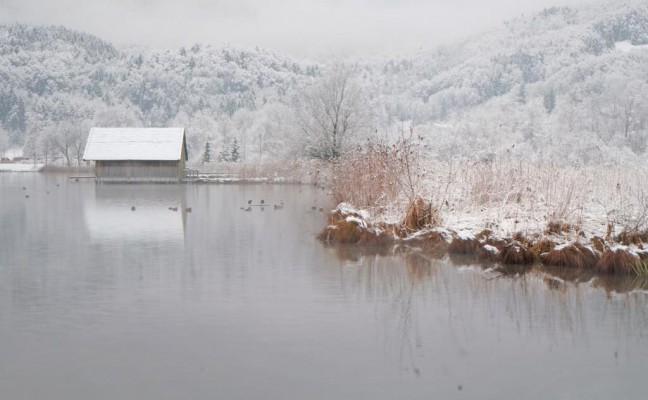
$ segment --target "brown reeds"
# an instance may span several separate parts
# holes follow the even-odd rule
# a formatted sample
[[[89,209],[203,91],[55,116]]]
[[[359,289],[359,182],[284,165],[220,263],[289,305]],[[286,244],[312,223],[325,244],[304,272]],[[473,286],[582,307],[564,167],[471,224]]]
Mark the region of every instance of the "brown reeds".
[[[479,247],[480,249],[480,244],[478,240],[474,238],[466,238],[454,237],[449,246],[448,251],[453,254],[463,254],[465,255],[478,253]]]
[[[439,226],[441,223],[440,215],[438,211],[430,202],[426,202],[420,197],[409,205],[404,219],[402,222],[402,226],[409,231],[418,231],[425,228]]]
[[[448,251],[449,242],[448,241],[449,238],[447,234],[438,231],[430,230],[407,239],[407,243],[411,243],[422,248],[430,255],[435,258],[442,258]]]
[[[513,241],[505,246],[501,251],[501,260],[502,264],[507,265],[526,265],[533,264],[537,259],[537,254],[531,249],[526,245],[517,241]]]
[[[592,246],[599,252],[602,253],[605,251],[605,240],[600,237],[596,236],[591,239]]]
[[[487,238],[480,240],[480,244],[477,249],[477,254],[479,258],[486,261],[497,262],[501,261],[501,253],[502,249],[506,246],[505,242],[501,240],[496,240]],[[485,236],[479,233],[478,237],[480,236],[484,237]]]
[[[358,243],[361,239],[364,233],[357,223],[353,222],[348,222],[345,220],[341,220],[334,224],[331,224],[324,229],[318,236],[319,239],[323,241],[330,241],[340,243]]]
[[[330,186],[332,199],[336,202],[348,202],[353,204],[357,207],[373,209],[383,204],[388,204],[396,200],[400,191],[399,184],[399,170],[394,167],[398,161],[398,153],[396,148],[383,143],[367,142],[366,146],[359,146],[351,152],[337,159],[331,166],[330,182],[326,183]]]
[[[362,215],[352,209],[343,207],[339,207],[328,214],[328,226],[318,235],[318,239],[328,242],[355,244],[363,246],[380,246],[393,243],[396,238],[395,233],[397,228],[393,225],[384,223],[380,223],[373,225]]]
[[[648,230],[643,231],[631,230],[626,228],[618,235],[614,238],[617,242],[627,246],[631,245],[635,245],[639,246],[644,243],[648,243]]]
[[[596,253],[590,248],[578,243],[574,243],[566,246],[555,247],[550,251],[540,255],[541,260],[546,264],[551,266],[566,267],[581,269],[593,268],[596,264],[598,258]]]
[[[620,248],[618,249],[609,249],[604,251],[600,259],[596,265],[597,272],[611,274],[629,274],[634,273],[641,260],[637,255],[630,252],[626,249]]]
[[[547,228],[545,229],[545,233],[549,235],[559,235],[570,232],[573,228],[572,225],[563,221],[551,221],[547,224]]]
[[[331,241],[339,243],[358,243],[361,239],[366,230],[364,225],[364,221],[360,215],[349,210],[347,210],[339,207],[328,214],[328,225],[318,236],[319,239],[325,241]]]
[[[541,239],[537,241],[531,246],[531,251],[532,251],[539,256],[541,256],[552,251],[556,244],[553,242],[549,240],[545,239]]]

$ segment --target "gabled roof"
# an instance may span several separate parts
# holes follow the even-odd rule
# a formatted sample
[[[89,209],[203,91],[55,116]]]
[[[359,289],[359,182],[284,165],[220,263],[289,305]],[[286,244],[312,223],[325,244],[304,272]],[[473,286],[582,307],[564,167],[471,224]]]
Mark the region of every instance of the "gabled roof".
[[[95,128],[91,129],[86,145],[83,160],[91,161],[128,160],[163,161],[177,161],[181,159],[183,146],[185,150],[185,157],[187,157],[184,128]]]

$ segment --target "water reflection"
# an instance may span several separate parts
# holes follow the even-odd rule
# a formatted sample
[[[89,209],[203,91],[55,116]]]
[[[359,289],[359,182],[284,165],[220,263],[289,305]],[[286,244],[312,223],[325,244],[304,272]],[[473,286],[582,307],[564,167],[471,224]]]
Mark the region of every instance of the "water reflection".
[[[407,246],[371,251],[342,246],[324,247],[314,237],[324,221],[322,192],[305,187],[265,185],[103,186],[44,175],[39,177],[0,178],[0,349],[0,398],[122,399],[211,398],[373,398],[454,398],[459,393],[468,398],[504,399],[524,392],[527,399],[562,398],[613,398],[621,387],[630,396],[644,392],[644,366],[648,358],[646,300],[641,283],[540,269],[496,268],[464,258],[431,257]],[[285,208],[245,211],[239,208],[262,199],[268,204],[285,204]],[[157,224],[153,231],[143,225]]]
[[[184,186],[176,185],[114,185],[97,185],[94,199],[88,199],[83,204],[85,222],[91,238],[96,242],[100,242],[110,240],[160,242],[183,246],[185,237],[187,214],[187,205]]]
[[[422,356],[430,357],[430,347],[438,350],[437,357],[471,357],[467,350],[474,343],[503,342],[512,341],[510,334],[514,331],[519,338],[532,339],[549,349],[568,337],[572,343],[589,344],[599,341],[592,338],[592,333],[611,325],[630,339],[631,343],[645,345],[648,341],[648,298],[645,280],[624,276],[593,276],[590,272],[561,269],[546,269],[535,266],[503,267],[495,265],[482,265],[467,257],[434,258],[414,249],[363,249],[355,252],[346,246],[332,246],[327,249],[346,265],[343,283],[344,292],[359,294],[375,303],[385,327],[385,339],[388,347],[397,354],[403,369],[418,376],[429,372],[419,365]],[[450,343],[460,349],[459,354],[449,355],[446,349],[437,348],[437,342]],[[450,335],[439,339],[439,331],[446,331]],[[423,326],[432,317],[434,326]]]

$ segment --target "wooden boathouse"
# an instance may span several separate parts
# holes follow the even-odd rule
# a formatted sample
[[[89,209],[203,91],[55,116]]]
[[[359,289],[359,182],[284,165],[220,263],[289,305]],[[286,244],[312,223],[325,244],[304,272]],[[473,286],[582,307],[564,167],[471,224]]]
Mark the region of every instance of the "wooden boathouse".
[[[98,183],[111,182],[163,182],[168,183],[181,182],[184,178],[186,162],[188,158],[184,128],[95,128],[90,130],[83,157],[84,161],[93,161],[95,166],[95,178]]]

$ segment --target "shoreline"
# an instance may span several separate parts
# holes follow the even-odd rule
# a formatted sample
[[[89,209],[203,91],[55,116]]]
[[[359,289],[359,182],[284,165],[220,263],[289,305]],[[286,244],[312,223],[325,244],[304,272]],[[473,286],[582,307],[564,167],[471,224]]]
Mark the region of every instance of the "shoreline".
[[[367,211],[357,209],[346,203],[342,203],[328,214],[328,226],[320,232],[317,238],[326,243],[343,243],[367,248],[400,245],[409,245],[421,248],[424,252],[434,255],[461,255],[474,256],[480,261],[499,264],[503,266],[520,266],[541,265],[546,268],[564,268],[575,271],[590,271],[595,274],[635,276],[648,279],[648,250],[644,244],[648,241],[648,234],[620,234],[616,236],[593,236],[588,239],[583,232],[575,232],[567,225],[550,225],[543,231],[524,234],[520,232],[504,236],[487,229],[456,229],[438,224],[430,223],[429,218],[420,220],[413,226],[409,220],[415,207],[410,207],[408,215],[403,221],[396,223],[374,221]]]

